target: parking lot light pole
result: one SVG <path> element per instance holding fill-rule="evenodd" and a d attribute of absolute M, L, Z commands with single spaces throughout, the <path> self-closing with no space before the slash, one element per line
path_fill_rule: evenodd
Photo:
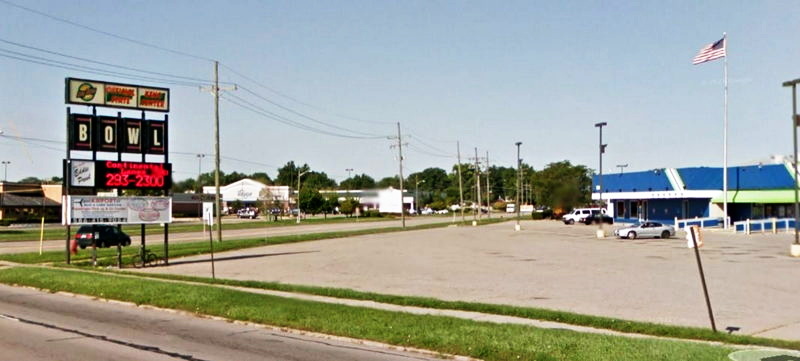
<path fill-rule="evenodd" d="M 795 223 L 795 236 L 794 242 L 790 247 L 790 254 L 795 257 L 800 257 L 800 227 L 800 202 L 798 199 L 798 188 L 800 185 L 798 177 L 800 176 L 798 169 L 798 153 L 797 130 L 798 123 L 800 123 L 800 115 L 797 114 L 797 101 L 796 96 L 797 88 L 797 84 L 800 83 L 800 79 L 794 79 L 796 80 L 787 81 L 782 84 L 785 87 L 791 87 L 792 93 L 792 121 L 793 149 L 792 168 L 794 172 L 795 183 L 794 187 L 795 201 L 794 213 Z"/>
<path fill-rule="evenodd" d="M 521 163 L 520 152 L 520 147 L 522 143 L 519 141 L 515 143 L 517 150 L 517 181 L 516 204 L 516 211 L 517 215 L 516 220 L 515 231 L 520 231 L 521 228 L 520 223 L 520 213 L 521 209 L 520 200 Z"/>
<path fill-rule="evenodd" d="M 603 201 L 602 197 L 603 185 L 602 177 L 603 173 L 602 164 L 602 157 L 605 150 L 606 144 L 603 144 L 602 135 L 603 126 L 607 126 L 607 122 L 599 122 L 594 124 L 599 130 L 599 172 L 598 183 L 600 188 L 599 191 L 600 219 L 599 217 L 597 236 L 599 238 L 603 238 L 604 236 L 602 217 Z"/>

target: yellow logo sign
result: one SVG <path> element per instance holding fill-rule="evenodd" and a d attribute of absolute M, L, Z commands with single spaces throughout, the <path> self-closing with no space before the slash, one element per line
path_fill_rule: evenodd
<path fill-rule="evenodd" d="M 93 87 L 90 83 L 82 83 L 77 90 L 76 97 L 88 102 L 94 99 L 95 95 L 97 92 L 97 88 Z"/>

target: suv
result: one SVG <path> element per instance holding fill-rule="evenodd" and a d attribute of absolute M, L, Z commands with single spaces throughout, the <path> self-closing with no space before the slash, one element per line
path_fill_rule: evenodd
<path fill-rule="evenodd" d="M 114 245 L 119 245 L 126 246 L 131 244 L 131 238 L 126 234 L 121 231 L 118 227 L 110 225 L 94 224 L 96 225 L 84 225 L 80 227 L 76 233 L 75 238 L 79 247 L 83 249 L 94 244 L 98 247 L 104 248 Z"/>
<path fill-rule="evenodd" d="M 562 221 L 566 224 L 573 224 L 577 222 L 584 222 L 587 217 L 591 215 L 596 216 L 601 214 L 606 216 L 606 210 L 599 208 L 576 208 L 571 212 L 567 214 L 562 217 Z"/>

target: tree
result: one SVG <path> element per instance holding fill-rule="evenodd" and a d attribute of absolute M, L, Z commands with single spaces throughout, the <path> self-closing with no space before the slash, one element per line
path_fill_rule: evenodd
<path fill-rule="evenodd" d="M 385 188 L 392 187 L 396 189 L 399 189 L 399 181 L 397 177 L 384 177 L 377 183 L 377 187 L 380 188 Z"/>
<path fill-rule="evenodd" d="M 356 199 L 352 198 L 346 198 L 340 205 L 340 212 L 343 214 L 347 214 L 345 215 L 350 216 L 355 212 L 356 208 L 360 206 L 360 204 Z"/>
<path fill-rule="evenodd" d="M 536 199 L 540 205 L 545 205 L 555 210 L 566 210 L 589 203 L 591 195 L 591 183 L 590 170 L 586 167 L 582 165 L 573 165 L 568 161 L 563 161 L 548 164 L 542 171 L 536 172 L 533 176 L 533 186 Z"/>
<path fill-rule="evenodd" d="M 417 203 L 421 205 L 427 204 L 437 200 L 445 200 L 447 197 L 446 190 L 451 184 L 451 180 L 444 169 L 432 167 L 419 172 L 410 174 L 407 180 L 407 189 L 416 192 L 415 186 L 418 182 L 419 195 L 419 199 Z M 456 188 L 457 186 L 457 178 L 456 180 Z"/>
<path fill-rule="evenodd" d="M 322 212 L 322 207 L 325 201 L 323 197 L 318 190 L 313 189 L 309 187 L 305 187 L 307 188 L 302 188 L 299 195 L 300 199 L 299 204 L 300 210 L 305 213 L 309 213 L 313 215 L 317 214 Z"/>
<path fill-rule="evenodd" d="M 325 197 L 324 201 L 321 207 L 321 211 L 327 219 L 327 213 L 333 213 L 335 209 L 339 206 L 338 195 L 336 194 L 332 194 Z"/>
<path fill-rule="evenodd" d="M 327 176 L 328 175 L 324 172 L 309 171 L 302 177 L 301 181 L 302 185 L 301 188 L 308 188 L 317 190 L 324 189 L 335 189 L 337 184 L 336 181 Z"/>
<path fill-rule="evenodd" d="M 297 178 L 299 173 L 310 169 L 308 165 L 304 164 L 303 166 L 299 167 L 295 165 L 294 161 L 289 161 L 282 167 L 278 169 L 278 172 L 274 182 L 275 184 L 293 187 L 297 187 Z"/>
<path fill-rule="evenodd" d="M 339 188 L 342 189 L 358 190 L 371 189 L 375 188 L 376 184 L 375 180 L 371 177 L 365 174 L 357 175 L 350 178 L 344 180 L 340 183 Z"/>
<path fill-rule="evenodd" d="M 262 183 L 266 185 L 271 185 L 272 181 L 268 174 L 264 172 L 256 172 L 246 177 Z"/>

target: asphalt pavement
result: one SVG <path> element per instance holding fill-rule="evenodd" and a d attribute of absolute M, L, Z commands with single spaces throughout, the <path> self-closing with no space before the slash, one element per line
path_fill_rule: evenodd
<path fill-rule="evenodd" d="M 370 344 L 334 337 L 314 336 L 300 332 L 288 332 L 268 327 L 232 323 L 216 319 L 200 318 L 179 312 L 139 307 L 125 303 L 97 301 L 87 298 L 48 293 L 26 288 L 18 288 L 0 285 L 0 359 L 33 361 L 56 360 L 68 361 L 99 360 L 127 361 L 184 360 L 198 361 L 213 360 L 281 360 L 311 361 L 332 360 L 387 361 L 440 360 L 435 355 L 412 352 L 374 343 Z"/>

